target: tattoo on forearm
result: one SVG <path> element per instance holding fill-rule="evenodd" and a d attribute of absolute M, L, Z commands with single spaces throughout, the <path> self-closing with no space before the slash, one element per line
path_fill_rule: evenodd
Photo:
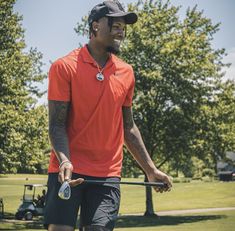
<path fill-rule="evenodd" d="M 68 138 L 66 130 L 66 126 L 68 115 L 70 102 L 56 101 L 49 101 L 49 135 L 52 146 L 56 154 L 59 161 L 61 161 L 62 157 L 62 155 L 64 155 L 69 158 L 69 151 Z"/>

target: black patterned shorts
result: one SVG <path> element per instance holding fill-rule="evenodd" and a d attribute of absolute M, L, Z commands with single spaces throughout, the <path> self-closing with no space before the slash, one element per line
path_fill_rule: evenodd
<path fill-rule="evenodd" d="M 118 214 L 120 202 L 120 186 L 115 184 L 110 184 L 106 183 L 102 185 L 88 184 L 82 184 L 75 187 L 71 188 L 71 198 L 68 200 L 63 200 L 58 197 L 58 191 L 61 185 L 58 181 L 58 173 L 49 173 L 48 180 L 48 189 L 46 197 L 46 204 L 44 214 L 44 225 L 46 229 L 49 224 L 67 225 L 75 228 L 77 220 L 78 212 L 80 211 L 79 227 L 87 226 L 92 225 L 101 226 L 105 227 L 110 230 L 113 230 Z M 97 180 L 120 181 L 120 178 L 117 177 L 105 178 L 84 176 L 79 174 L 73 173 L 72 179 L 82 178 L 87 179 Z"/>

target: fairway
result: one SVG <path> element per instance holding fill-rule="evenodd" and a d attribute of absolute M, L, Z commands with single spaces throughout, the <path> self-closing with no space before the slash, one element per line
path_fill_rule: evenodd
<path fill-rule="evenodd" d="M 201 230 L 212 231 L 216 230 L 221 231 L 232 231 L 235 226 L 235 211 L 223 211 L 200 213 L 174 215 L 163 215 L 151 218 L 147 218 L 142 216 L 145 210 L 145 188 L 142 186 L 135 186 L 121 185 L 122 194 L 120 214 L 115 230 L 144 230 L 152 231 L 150 230 L 176 231 L 180 230 L 184 231 L 188 230 L 192 231 Z M 187 183 L 175 183 L 171 192 L 160 194 L 153 193 L 154 206 L 156 213 L 163 211 L 202 208 L 212 208 L 235 207 L 235 182 L 225 183 L 216 181 L 214 182 L 197 182 Z M 35 219 L 34 222 L 16 221 L 12 220 L 19 204 L 23 193 L 23 185 L 30 183 L 41 183 L 45 184 L 47 179 L 46 175 L 19 175 L 14 175 L 0 176 L 0 196 L 4 201 L 6 216 L 11 219 L 1 221 L 0 230 L 43 230 L 41 220 Z M 139 181 L 142 179 L 122 179 L 122 180 Z"/>
<path fill-rule="evenodd" d="M 120 231 L 126 231 L 124 230 L 133 231 L 192 231 L 233 231 L 235 226 L 235 211 L 224 211 L 222 212 L 211 213 L 191 214 L 187 214 L 174 216 L 176 215 L 170 216 L 162 216 L 154 218 L 146 218 L 142 216 L 130 216 L 124 217 L 119 218 L 115 230 Z"/>

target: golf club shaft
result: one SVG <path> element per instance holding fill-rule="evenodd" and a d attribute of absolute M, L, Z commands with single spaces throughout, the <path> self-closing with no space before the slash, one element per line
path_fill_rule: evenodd
<path fill-rule="evenodd" d="M 91 184 L 106 184 L 104 183 L 113 184 L 117 184 L 134 185 L 149 186 L 162 187 L 166 187 L 166 184 L 161 182 L 130 182 L 114 181 L 110 181 L 94 180 L 84 180 L 83 184 L 84 183 Z"/>

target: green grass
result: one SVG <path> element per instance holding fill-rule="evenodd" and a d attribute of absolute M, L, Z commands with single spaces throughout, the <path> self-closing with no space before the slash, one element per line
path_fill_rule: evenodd
<path fill-rule="evenodd" d="M 203 230 L 210 231 L 214 230 L 223 231 L 232 231 L 235 226 L 235 211 L 210 212 L 198 214 L 188 214 L 173 216 L 165 216 L 150 218 L 141 216 L 145 210 L 145 188 L 142 186 L 134 186 L 122 185 L 121 189 L 122 195 L 120 213 L 121 215 L 130 214 L 138 214 L 129 216 L 121 216 L 118 220 L 117 225 L 115 230 L 133 230 L 137 231 L 142 230 L 181 231 L 194 231 Z M 171 192 L 161 194 L 153 192 L 153 198 L 155 211 L 186 209 L 203 208 L 228 207 L 235 207 L 235 182 L 225 183 L 215 181 L 208 183 L 202 182 L 180 183 L 175 183 Z M 13 218 L 22 198 L 23 190 L 23 185 L 27 183 L 40 183 L 45 184 L 47 180 L 47 175 L 30 175 L 18 174 L 16 175 L 0 175 L 0 195 L 4 200 L 5 210 L 6 214 L 9 218 Z M 43 230 L 40 219 L 33 222 L 17 221 L 10 219 L 0 223 L 0 230 L 33 230 L 31 231 Z M 140 181 L 140 179 L 122 179 L 125 180 Z"/>
<path fill-rule="evenodd" d="M 235 226 L 235 211 L 222 211 L 224 212 L 219 212 L 195 214 L 188 214 L 173 216 L 164 216 L 152 218 L 148 218 L 141 216 L 128 216 L 119 218 L 117 222 L 116 229 L 114 230 L 121 231 L 170 231 L 206 231 L 233 231 Z"/>
<path fill-rule="evenodd" d="M 225 231 L 233 231 L 235 226 L 235 211 L 223 211 L 223 212 L 195 214 L 188 214 L 177 216 L 164 216 L 152 218 L 148 218 L 141 216 L 130 216 L 120 217 L 117 222 L 115 230 L 120 231 L 190 231 Z M 40 222 L 21 222 L 17 221 L 19 222 L 0 223 L 0 230 L 9 231 L 7 230 L 15 231 L 19 230 L 24 231 L 39 231 L 44 230 Z"/>
<path fill-rule="evenodd" d="M 228 207 L 235 206 L 235 182 L 226 183 L 217 181 L 215 182 L 202 182 L 180 183 L 175 183 L 172 188 L 171 192 L 162 194 L 153 192 L 153 197 L 154 207 L 156 211 L 169 210 L 187 209 L 196 208 L 207 208 L 224 207 Z M 145 188 L 140 186 L 122 186 L 122 198 L 121 209 L 120 211 L 122 214 L 143 213 L 145 209 Z"/>

